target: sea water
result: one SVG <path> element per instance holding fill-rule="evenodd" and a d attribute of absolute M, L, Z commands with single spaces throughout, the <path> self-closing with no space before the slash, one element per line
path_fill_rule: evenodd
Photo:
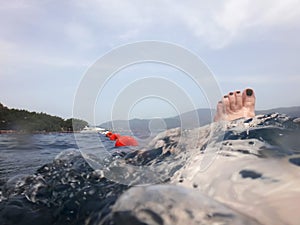
<path fill-rule="evenodd" d="M 91 225 L 102 224 L 270 224 L 298 224 L 299 220 L 300 180 L 300 132 L 299 120 L 278 114 L 259 116 L 250 120 L 241 120 L 230 123 L 218 123 L 191 130 L 174 129 L 163 132 L 157 136 L 145 146 L 141 146 L 139 150 L 127 148 L 115 149 L 113 143 L 101 134 L 40 134 L 28 135 L 6 134 L 0 135 L 0 176 L 1 182 L 0 205 L 0 224 L 87 224 Z M 109 153 L 103 158 L 98 153 Z"/>

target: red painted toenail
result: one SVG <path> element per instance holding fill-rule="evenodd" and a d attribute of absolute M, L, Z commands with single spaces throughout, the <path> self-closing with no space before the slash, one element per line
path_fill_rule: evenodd
<path fill-rule="evenodd" d="M 227 94 L 226 96 L 225 94 L 224 98 L 228 98 Z"/>
<path fill-rule="evenodd" d="M 231 92 L 230 91 L 229 95 L 233 95 L 235 93 Z"/>
<path fill-rule="evenodd" d="M 236 91 L 237 95 L 238 94 L 242 93 L 240 91 Z"/>

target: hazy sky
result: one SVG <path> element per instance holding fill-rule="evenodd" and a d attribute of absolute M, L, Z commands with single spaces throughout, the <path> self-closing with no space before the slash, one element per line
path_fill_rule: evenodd
<path fill-rule="evenodd" d="M 255 88 L 257 99 L 257 109 L 264 109 L 300 105 L 300 0 L 249 0 L 207 1 L 197 0 L 193 1 L 161 0 L 146 1 L 134 0 L 65 1 L 35 0 L 11 0 L 1 1 L 0 8 L 0 94 L 0 102 L 7 106 L 52 114 L 67 118 L 72 116 L 74 98 L 81 82 L 92 65 L 101 57 L 120 46 L 139 41 L 150 40 L 162 41 L 176 44 L 193 52 L 210 68 L 222 93 L 247 87 Z M 115 118 L 130 117 L 166 117 L 176 115 L 179 106 L 186 102 L 183 98 L 177 102 L 172 98 L 161 96 L 155 89 L 165 90 L 165 93 L 173 93 L 172 87 L 176 87 L 173 92 L 180 96 L 179 89 L 192 103 L 183 107 L 184 112 L 200 107 L 208 107 L 216 103 L 207 102 L 206 94 L 189 79 L 187 75 L 175 68 L 157 63 L 145 63 L 127 67 L 114 74 L 99 93 L 98 99 L 95 103 L 96 124 L 110 119 L 111 107 L 115 107 L 119 97 L 126 88 L 136 91 L 139 101 L 132 102 L 126 115 L 119 115 Z M 149 77 L 170 85 L 161 88 L 153 82 L 147 82 L 155 87 L 153 95 L 141 96 L 136 84 Z"/>

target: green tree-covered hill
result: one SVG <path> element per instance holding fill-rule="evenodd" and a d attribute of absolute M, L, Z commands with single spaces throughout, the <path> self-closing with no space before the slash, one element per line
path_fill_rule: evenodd
<path fill-rule="evenodd" d="M 82 120 L 73 118 L 65 120 L 62 118 L 56 116 L 52 116 L 45 113 L 41 113 L 31 112 L 24 110 L 14 109 L 10 109 L 6 107 L 0 103 L 0 130 L 11 130 L 25 132 L 66 132 L 79 131 L 89 124 Z"/>

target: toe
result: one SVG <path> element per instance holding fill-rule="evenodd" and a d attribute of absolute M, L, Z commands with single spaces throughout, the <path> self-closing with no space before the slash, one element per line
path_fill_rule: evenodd
<path fill-rule="evenodd" d="M 236 106 L 239 110 L 240 109 L 243 107 L 243 97 L 241 91 L 235 91 L 236 102 Z"/>
<path fill-rule="evenodd" d="M 230 92 L 228 95 L 230 106 L 231 111 L 236 111 L 237 110 L 236 103 L 236 98 L 233 92 Z"/>
<path fill-rule="evenodd" d="M 217 105 L 216 112 L 216 116 L 215 114 L 214 121 L 216 122 L 222 120 L 222 119 L 224 112 L 223 113 L 224 109 L 222 101 L 219 101 Z"/>
<path fill-rule="evenodd" d="M 222 101 L 219 101 L 217 105 L 217 112 L 220 116 L 221 115 L 224 113 L 224 107 Z"/>
<path fill-rule="evenodd" d="M 225 113 L 226 114 L 232 113 L 231 112 L 230 103 L 229 98 L 226 94 L 223 98 L 222 102 Z"/>
<path fill-rule="evenodd" d="M 252 110 L 253 108 L 254 110 L 255 102 L 255 95 L 253 90 L 249 88 L 248 88 L 244 90 L 242 95 L 243 97 L 243 106 Z"/>

